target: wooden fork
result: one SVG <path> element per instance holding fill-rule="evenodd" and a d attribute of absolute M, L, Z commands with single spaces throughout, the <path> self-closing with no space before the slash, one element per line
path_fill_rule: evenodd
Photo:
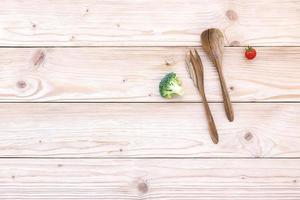
<path fill-rule="evenodd" d="M 204 83 L 204 76 L 203 65 L 200 57 L 197 51 L 194 49 L 195 56 L 192 51 L 193 50 L 190 50 L 190 54 L 188 59 L 187 60 L 187 64 L 189 68 L 188 68 L 192 79 L 193 79 L 195 85 L 198 89 L 199 92 L 202 97 L 203 103 L 205 110 L 206 116 L 208 121 L 209 129 L 210 136 L 213 142 L 213 143 L 217 144 L 219 140 L 218 135 L 218 134 L 214 120 L 205 94 Z M 191 64 L 193 65 L 191 67 L 190 63 Z"/>

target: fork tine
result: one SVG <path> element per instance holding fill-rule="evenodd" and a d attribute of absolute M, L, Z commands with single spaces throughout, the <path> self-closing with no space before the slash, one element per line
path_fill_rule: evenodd
<path fill-rule="evenodd" d="M 190 52 L 187 52 L 186 55 L 186 60 L 185 58 L 186 63 L 186 67 L 191 79 L 192 79 L 195 87 L 199 87 L 198 86 L 195 73 L 194 67 L 191 62 L 191 57 Z"/>
<path fill-rule="evenodd" d="M 191 63 L 193 67 L 193 69 L 195 73 L 195 80 L 197 81 L 195 81 L 197 85 L 198 90 L 200 86 L 200 83 L 203 81 L 201 80 L 202 78 L 203 77 L 198 77 L 197 72 L 198 66 L 196 65 L 198 65 L 195 57 L 192 52 L 192 50 L 190 50 L 190 55 Z M 201 81 L 199 81 L 199 78 L 200 78 Z"/>
<path fill-rule="evenodd" d="M 192 66 L 193 64 L 194 70 L 197 66 L 196 59 L 192 52 L 192 50 L 190 50 L 190 55 Z"/>
<path fill-rule="evenodd" d="M 190 54 L 191 59 L 193 57 L 194 57 L 192 50 L 189 50 Z"/>
<path fill-rule="evenodd" d="M 197 50 L 195 48 L 194 50 L 196 55 L 196 59 L 198 63 L 202 74 L 203 74 L 203 66 L 202 61 L 200 55 L 199 55 Z"/>
<path fill-rule="evenodd" d="M 194 50 L 195 54 L 198 60 L 202 62 L 202 61 L 198 52 L 195 48 Z"/>

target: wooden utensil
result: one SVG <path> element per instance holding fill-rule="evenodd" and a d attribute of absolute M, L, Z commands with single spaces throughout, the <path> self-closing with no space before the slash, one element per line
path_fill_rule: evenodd
<path fill-rule="evenodd" d="M 217 69 L 220 81 L 222 92 L 224 103 L 225 110 L 227 117 L 229 121 L 233 121 L 234 119 L 234 114 L 232 106 L 229 95 L 227 89 L 222 69 L 223 50 L 224 48 L 224 38 L 222 32 L 218 29 L 213 28 L 205 31 L 201 34 L 202 47 L 206 52 L 212 60 Z"/>
<path fill-rule="evenodd" d="M 205 93 L 204 84 L 204 76 L 203 65 L 200 57 L 197 51 L 194 48 L 195 56 L 194 56 L 192 51 L 191 50 L 190 53 L 189 58 L 187 58 L 187 62 L 188 70 L 190 73 L 192 80 L 193 78 L 194 83 L 202 97 L 204 107 L 208 122 L 210 136 L 213 142 L 213 143 L 217 144 L 219 139 L 218 140 L 218 135 L 215 123 L 210 109 L 207 100 Z"/>

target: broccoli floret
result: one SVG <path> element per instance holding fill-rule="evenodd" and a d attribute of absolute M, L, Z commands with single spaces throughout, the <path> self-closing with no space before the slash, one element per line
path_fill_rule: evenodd
<path fill-rule="evenodd" d="M 183 89 L 181 85 L 181 82 L 176 75 L 176 73 L 172 72 L 167 74 L 166 74 L 164 78 L 160 81 L 159 87 L 160 95 L 165 98 L 169 99 L 177 95 L 183 95 Z"/>

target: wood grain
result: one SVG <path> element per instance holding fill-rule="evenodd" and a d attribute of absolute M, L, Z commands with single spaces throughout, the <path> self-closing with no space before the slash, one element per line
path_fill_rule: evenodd
<path fill-rule="evenodd" d="M 168 199 L 179 200 L 222 200 L 226 199 L 245 200 L 261 199 L 266 200 L 294 200 L 300 198 L 300 187 L 299 182 L 300 174 L 300 159 L 228 159 L 223 160 L 213 159 L 181 159 L 163 160 L 159 159 L 127 160 L 119 159 L 115 160 L 77 159 L 1 159 L 0 172 L 0 198 L 5 200 L 28 199 L 90 199 L 113 200 L 117 199 L 124 200 L 136 200 L 140 199 L 155 200 L 164 200 Z"/>
<path fill-rule="evenodd" d="M 141 0 L 137 1 L 125 0 L 53 0 L 49 1 L 31 0 L 1 0 L 0 8 L 0 200 L 36 199 L 161 200 L 254 200 L 300 200 L 300 130 L 300 78 L 300 2 L 293 0 L 280 1 L 276 0 L 250 1 L 238 0 L 213 0 L 208 2 L 204 0 L 167 0 L 159 1 Z M 200 46 L 200 32 L 212 27 L 221 29 L 225 37 L 225 46 L 255 45 L 259 56 L 254 61 L 246 61 L 243 57 L 243 47 L 225 47 L 223 69 L 231 99 L 234 103 L 235 121 L 228 124 L 222 103 L 210 103 L 221 140 L 217 146 L 210 142 L 204 108 L 200 105 L 201 99 L 186 70 L 184 59 L 189 46 Z M 167 101 L 159 96 L 158 83 L 165 73 L 175 71 L 183 82 L 185 89 L 184 97 Z M 200 53 L 205 69 L 205 89 L 209 102 L 222 102 L 222 97 L 216 70 L 201 48 Z"/>
<path fill-rule="evenodd" d="M 210 104 L 219 133 L 220 140 L 218 145 L 214 145 L 210 139 L 203 106 L 196 103 L 113 103 L 109 104 L 97 103 L 28 103 L 24 104 L 16 103 L 1 103 L 0 108 L 0 131 L 0 157 L 93 157 L 97 158 L 108 157 L 239 157 L 300 157 L 300 139 L 299 135 L 300 113 L 300 105 L 291 103 L 285 104 L 271 104 L 254 104 L 250 103 L 234 104 L 236 111 L 236 120 L 231 123 L 227 121 L 222 104 Z"/>
<path fill-rule="evenodd" d="M 200 44 L 200 33 L 204 30 L 211 27 L 220 28 L 226 35 L 226 45 L 259 45 L 270 46 L 275 45 L 300 46 L 300 40 L 300 2 L 293 0 L 280 1 L 276 0 L 251 1 L 237 0 L 212 0 L 208 2 L 204 0 L 165 0 L 158 2 L 146 0 L 135 1 L 127 0 L 120 1 L 116 0 L 105 1 L 89 0 L 53 0 L 49 1 L 31 0 L 24 1 L 16 0 L 2 0 L 0 10 L 0 46 L 7 46 L 134 46 L 187 46 Z"/>
<path fill-rule="evenodd" d="M 177 98 L 168 101 L 200 102 L 201 99 L 185 67 L 185 58 L 188 48 L 169 47 L 165 48 L 159 47 L 153 47 L 143 48 L 138 47 L 134 48 L 12 48 L 0 48 L 0 101 L 27 101 L 82 101 L 105 102 L 167 102 L 161 98 L 158 91 L 158 85 L 161 78 L 170 71 L 176 72 L 183 82 L 186 94 L 181 98 Z M 258 55 L 254 61 L 246 61 L 243 56 L 244 48 L 235 48 L 225 48 L 223 66 L 224 73 L 232 101 L 300 101 L 300 70 L 299 66 L 300 60 L 300 47 L 257 47 Z M 216 70 L 201 48 L 200 53 L 204 66 L 206 94 L 209 101 L 222 101 L 221 91 Z"/>
<path fill-rule="evenodd" d="M 209 132 L 213 143 L 217 144 L 219 140 L 219 138 L 217 130 L 208 102 L 205 94 L 204 79 L 204 69 L 202 61 L 199 55 L 196 50 L 194 50 L 195 54 L 191 51 L 190 52 L 188 56 L 189 58 L 190 56 L 190 60 L 187 60 L 187 65 L 189 72 L 190 75 L 194 83 L 196 83 L 196 86 L 199 91 L 199 93 L 201 96 L 206 116 L 208 122 Z M 192 65 L 191 67 L 189 66 Z"/>
<path fill-rule="evenodd" d="M 222 66 L 224 47 L 224 37 L 222 33 L 219 29 L 211 28 L 212 29 L 205 30 L 201 35 L 201 40 L 203 49 L 208 55 L 210 57 L 216 68 L 218 73 L 223 97 L 223 102 L 227 117 L 229 121 L 233 121 L 234 119 L 234 113 L 231 102 L 230 97 L 228 93 L 228 87 L 227 87 L 223 72 L 223 64 Z M 198 57 L 200 57 L 199 54 Z"/>

